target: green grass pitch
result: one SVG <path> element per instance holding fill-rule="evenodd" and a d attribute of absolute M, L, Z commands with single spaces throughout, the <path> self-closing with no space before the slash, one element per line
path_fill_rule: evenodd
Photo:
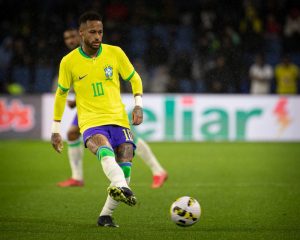
<path fill-rule="evenodd" d="M 123 204 L 116 210 L 114 217 L 120 228 L 116 229 L 101 228 L 96 226 L 97 217 L 105 200 L 108 183 L 98 161 L 91 153 L 85 150 L 84 163 L 85 187 L 63 189 L 56 187 L 56 182 L 63 180 L 70 175 L 66 147 L 61 155 L 54 152 L 50 143 L 38 141 L 0 141 L 0 239 L 110 239 L 117 240 L 138 239 L 143 240 L 176 239 L 272 239 L 300 239 L 300 143 L 294 143 L 150 143 L 151 147 L 169 173 L 169 180 L 162 189 L 150 189 L 151 179 L 151 172 L 140 159 L 136 158 L 133 166 L 132 187 L 140 203 L 137 207 L 129 207 Z M 187 195 L 196 198 L 202 206 L 202 215 L 200 221 L 192 227 L 182 229 L 171 222 L 169 215 L 169 207 L 175 199 Z"/>

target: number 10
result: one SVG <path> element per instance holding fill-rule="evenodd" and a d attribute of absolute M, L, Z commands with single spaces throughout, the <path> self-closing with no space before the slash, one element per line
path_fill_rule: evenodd
<path fill-rule="evenodd" d="M 133 141 L 133 139 L 131 131 L 128 129 L 122 129 L 123 132 L 125 136 L 127 142 L 128 141 L 130 140 Z"/>
<path fill-rule="evenodd" d="M 103 87 L 101 82 L 96 82 L 98 83 L 92 83 L 93 90 L 94 94 L 94 97 L 100 96 L 105 94 L 104 93 Z"/>

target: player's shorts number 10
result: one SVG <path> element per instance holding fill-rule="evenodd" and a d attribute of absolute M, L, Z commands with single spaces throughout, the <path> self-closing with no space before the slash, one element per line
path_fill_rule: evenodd
<path fill-rule="evenodd" d="M 130 140 L 133 141 L 133 137 L 131 131 L 128 129 L 122 129 L 123 132 L 125 136 L 127 142 L 128 141 Z"/>

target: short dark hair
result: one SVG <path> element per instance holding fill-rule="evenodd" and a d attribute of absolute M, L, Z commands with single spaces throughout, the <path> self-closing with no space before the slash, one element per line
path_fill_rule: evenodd
<path fill-rule="evenodd" d="M 64 31 L 64 32 L 69 31 L 78 31 L 78 28 L 77 28 L 73 26 L 69 26 L 65 28 Z"/>
<path fill-rule="evenodd" d="M 88 11 L 86 12 L 85 12 L 80 16 L 79 21 L 79 27 L 82 24 L 88 22 L 86 21 L 91 21 L 95 20 L 98 21 L 102 21 L 102 16 L 98 13 L 94 11 Z"/>

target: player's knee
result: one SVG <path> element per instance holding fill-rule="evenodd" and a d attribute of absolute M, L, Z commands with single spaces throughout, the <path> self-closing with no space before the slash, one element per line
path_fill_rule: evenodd
<path fill-rule="evenodd" d="M 116 157 L 116 161 L 119 162 L 131 162 L 133 157 L 133 145 L 129 143 L 123 143 L 115 149 Z"/>
<path fill-rule="evenodd" d="M 107 138 L 103 135 L 99 134 L 95 134 L 86 140 L 86 145 L 89 150 L 94 154 L 97 154 L 97 152 L 99 148 L 105 146 L 112 149 L 112 148 Z"/>
<path fill-rule="evenodd" d="M 80 134 L 79 129 L 77 129 L 72 127 L 68 130 L 67 135 L 68 142 L 69 141 L 73 141 L 77 140 L 80 136 Z"/>

